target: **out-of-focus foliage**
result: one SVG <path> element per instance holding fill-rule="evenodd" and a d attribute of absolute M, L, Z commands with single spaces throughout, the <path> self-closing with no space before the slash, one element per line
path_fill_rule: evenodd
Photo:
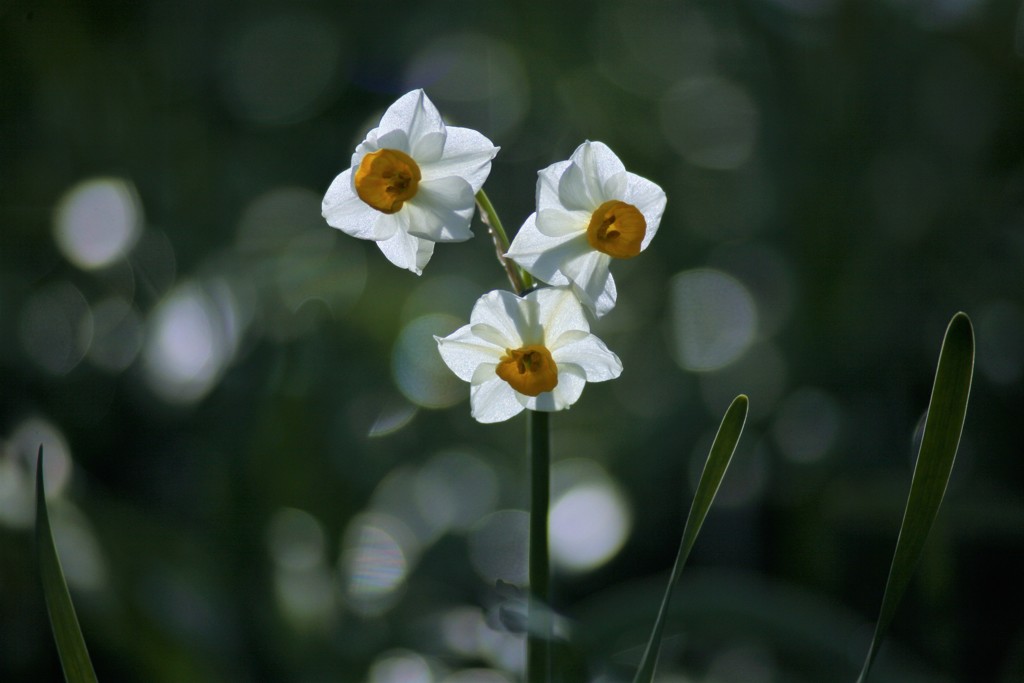
<path fill-rule="evenodd" d="M 47 0 L 0 5 L 0 680 L 48 680 L 59 675 L 31 546 L 33 458 L 44 444 L 52 530 L 101 681 L 509 681 L 522 662 L 522 637 L 500 630 L 509 585 L 525 582 L 526 480 L 523 420 L 483 428 L 470 419 L 465 386 L 443 368 L 431 337 L 464 325 L 474 299 L 504 281 L 482 228 L 468 244 L 442 245 L 421 279 L 389 266 L 375 248 L 329 229 L 319 215 L 322 193 L 383 109 L 406 90 L 421 86 L 454 124 L 478 129 L 502 148 L 485 187 L 511 231 L 532 211 L 536 173 L 587 139 L 604 141 L 634 171 L 664 186 L 669 204 L 652 248 L 616 268 L 620 306 L 594 327 L 626 366 L 619 381 L 593 386 L 570 412 L 555 415 L 552 526 L 555 600 L 569 644 L 564 651 L 585 680 L 629 679 L 639 659 L 718 417 L 738 392 L 751 396 L 746 432 L 676 594 L 658 669 L 671 680 L 760 681 L 854 680 L 879 606 L 945 323 L 957 309 L 970 313 L 977 337 L 977 372 L 956 470 L 926 553 L 872 673 L 872 681 L 1018 681 L 1024 664 L 1021 575 L 1024 570 L 1024 466 L 1015 420 L 1024 402 L 1024 59 L 1014 48 L 1018 3 L 1005 0 L 816 0 L 374 3 L 61 2 Z"/>

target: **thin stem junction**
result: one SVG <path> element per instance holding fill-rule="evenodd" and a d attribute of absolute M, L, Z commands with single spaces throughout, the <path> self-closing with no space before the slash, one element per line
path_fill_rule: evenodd
<path fill-rule="evenodd" d="M 505 256 L 510 246 L 510 240 L 491 202 L 482 188 L 476 195 L 476 202 L 479 208 L 481 219 L 487 228 L 494 242 L 497 259 L 506 272 L 513 289 L 517 294 L 521 295 L 534 286 L 534 281 L 531 275 Z"/>

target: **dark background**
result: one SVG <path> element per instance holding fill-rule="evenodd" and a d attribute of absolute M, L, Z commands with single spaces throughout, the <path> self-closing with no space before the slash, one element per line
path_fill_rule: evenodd
<path fill-rule="evenodd" d="M 485 187 L 512 232 L 532 209 L 536 172 L 589 139 L 607 142 L 630 169 L 663 185 L 669 206 L 649 251 L 615 267 L 621 304 L 594 329 L 624 361 L 619 381 L 588 386 L 577 406 L 553 418 L 558 537 L 569 559 L 556 567 L 555 599 L 582 681 L 628 680 L 653 619 L 703 457 L 726 404 L 740 391 L 752 399 L 747 431 L 680 586 L 662 662 L 663 681 L 853 681 L 873 628 L 911 474 L 913 435 L 925 408 L 945 324 L 960 309 L 974 320 L 979 355 L 964 437 L 944 506 L 873 681 L 1020 681 L 1024 667 L 1021 576 L 1024 571 L 1024 468 L 1019 427 L 1024 369 L 1024 61 L 1015 0 L 768 0 L 668 2 L 49 2 L 0 4 L 0 680 L 59 680 L 32 552 L 32 460 L 44 442 L 55 534 L 99 676 L 102 681 L 510 681 L 521 657 L 521 640 L 486 625 L 499 596 L 494 580 L 522 581 L 520 545 L 527 500 L 523 417 L 492 427 L 472 422 L 463 386 L 440 365 L 430 334 L 454 331 L 486 290 L 505 286 L 482 225 L 470 243 L 441 246 L 421 279 L 390 266 L 376 248 L 328 228 L 318 213 L 322 193 L 386 106 L 410 88 L 423 87 L 450 122 L 480 130 L 502 148 Z"/>

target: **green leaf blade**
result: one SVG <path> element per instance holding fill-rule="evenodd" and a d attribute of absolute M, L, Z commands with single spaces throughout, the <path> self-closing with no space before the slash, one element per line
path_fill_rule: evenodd
<path fill-rule="evenodd" d="M 939 358 L 923 434 L 905 511 L 873 638 L 857 683 L 866 681 L 868 673 L 924 549 L 928 534 L 937 516 L 951 473 L 963 428 L 973 375 L 974 357 L 974 333 L 969 317 L 961 312 L 953 316 L 947 328 Z"/>
<path fill-rule="evenodd" d="M 49 617 L 65 678 L 68 683 L 98 683 L 70 596 L 52 535 L 45 498 L 43 468 L 43 450 L 41 445 L 37 458 L 36 495 L 36 546 L 40 575 Z"/>
<path fill-rule="evenodd" d="M 749 403 L 747 396 L 741 394 L 735 398 L 725 414 L 710 450 L 684 528 L 679 549 L 653 629 L 633 683 L 649 683 L 653 681 L 665 623 L 674 587 L 677 582 L 734 454 L 745 425 Z"/>

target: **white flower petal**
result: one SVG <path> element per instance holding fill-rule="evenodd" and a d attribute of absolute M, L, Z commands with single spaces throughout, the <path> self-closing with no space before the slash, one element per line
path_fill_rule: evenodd
<path fill-rule="evenodd" d="M 587 333 L 590 329 L 582 304 L 570 288 L 566 287 L 549 287 L 532 292 L 526 297 L 536 300 L 540 311 L 541 321 L 545 334 L 545 346 L 553 352 L 555 348 L 552 344 L 568 331 L 580 331 Z"/>
<path fill-rule="evenodd" d="M 506 348 L 518 348 L 528 343 L 524 336 L 534 328 L 524 311 L 526 302 L 510 292 L 495 289 L 479 298 L 472 311 L 470 320 L 472 325 L 486 325 L 496 332 L 500 339 L 504 339 Z"/>
<path fill-rule="evenodd" d="M 376 150 L 376 144 L 371 144 L 367 141 L 364 141 L 357 146 L 350 159 L 350 166 L 349 173 L 354 172 L 354 170 L 358 168 L 364 156 Z"/>
<path fill-rule="evenodd" d="M 604 143 L 587 141 L 578 147 L 570 158 L 571 164 L 559 182 L 559 196 L 567 208 L 592 211 L 605 201 L 617 198 L 605 196 L 605 181 L 626 170 L 618 158 Z"/>
<path fill-rule="evenodd" d="M 568 329 L 559 334 L 549 334 L 548 342 L 547 346 L 552 353 L 554 358 L 556 351 L 562 347 L 575 343 L 587 338 L 591 334 L 589 331 L 577 329 Z"/>
<path fill-rule="evenodd" d="M 666 205 L 666 195 L 660 186 L 642 177 L 629 173 L 627 175 L 628 181 L 622 200 L 635 206 L 644 216 L 646 223 L 646 232 L 641 247 L 641 251 L 645 250 L 658 230 Z"/>
<path fill-rule="evenodd" d="M 471 325 L 472 333 L 481 339 L 492 344 L 500 349 L 507 349 L 518 343 L 521 345 L 521 342 L 512 341 L 507 336 L 507 331 L 503 331 L 485 323 L 476 323 Z"/>
<path fill-rule="evenodd" d="M 566 169 L 559 180 L 558 193 L 560 203 L 568 210 L 593 212 L 601 203 L 596 195 L 591 190 L 590 185 L 583 169 L 575 163 L 571 163 Z"/>
<path fill-rule="evenodd" d="M 560 271 L 563 262 L 580 257 L 592 251 L 585 234 L 570 235 L 560 238 L 551 238 L 541 233 L 536 225 L 536 214 L 531 214 L 516 235 L 506 255 L 541 281 L 551 284 L 565 284 L 569 281 Z"/>
<path fill-rule="evenodd" d="M 494 365 L 480 366 L 474 376 L 470 391 L 471 411 L 472 417 L 482 423 L 494 423 L 507 420 L 523 411 L 524 407 L 517 398 L 518 394 L 504 381 L 497 377 Z"/>
<path fill-rule="evenodd" d="M 412 141 L 410 154 L 421 168 L 421 172 L 424 165 L 435 161 L 441 159 L 445 147 L 446 135 L 444 132 L 433 131 L 424 134 L 413 142 Z"/>
<path fill-rule="evenodd" d="M 322 202 L 322 214 L 329 225 L 357 238 L 377 241 L 387 239 L 393 236 L 397 226 L 396 222 L 382 219 L 385 215 L 371 207 L 360 199 L 352 187 L 352 172 L 350 168 L 336 177 L 329 187 Z"/>
<path fill-rule="evenodd" d="M 549 243 L 549 238 L 538 231 L 536 224 L 537 213 L 532 213 L 524 222 L 515 235 L 505 256 L 516 260 L 519 265 L 525 265 L 519 258 L 527 259 L 535 256 L 543 251 Z"/>
<path fill-rule="evenodd" d="M 408 232 L 412 235 L 427 240 L 440 235 L 444 227 L 444 220 L 432 210 L 425 207 L 423 203 L 414 203 L 410 201 L 404 204 L 400 212 L 408 223 Z"/>
<path fill-rule="evenodd" d="M 617 294 L 616 285 L 613 277 L 609 272 L 608 276 L 604 284 L 604 288 L 597 295 L 589 294 L 594 300 L 593 310 L 596 317 L 602 317 L 612 310 L 616 304 Z"/>
<path fill-rule="evenodd" d="M 546 237 L 558 238 L 573 235 L 586 234 L 592 213 L 580 211 L 569 211 L 562 208 L 539 209 L 536 215 L 535 224 L 538 231 Z"/>
<path fill-rule="evenodd" d="M 468 382 L 472 380 L 477 368 L 484 364 L 495 366 L 504 352 L 504 348 L 484 340 L 478 335 L 475 326 L 466 325 L 444 338 L 434 336 L 437 342 L 440 355 L 449 368 L 461 379 Z"/>
<path fill-rule="evenodd" d="M 591 182 L 595 192 L 599 192 L 605 181 L 617 174 L 624 172 L 625 168 L 621 161 L 611 150 L 607 145 L 601 142 L 596 142 L 587 141 L 577 149 L 572 158 L 577 163 L 583 168 Z"/>
<path fill-rule="evenodd" d="M 586 381 L 595 382 L 605 381 L 617 378 L 622 373 L 622 364 L 620 360 L 599 338 L 592 334 L 580 335 L 574 331 L 562 335 L 557 348 L 552 349 L 552 357 L 560 370 L 564 364 L 571 363 L 579 367 L 584 374 Z"/>
<path fill-rule="evenodd" d="M 560 179 L 565 170 L 571 165 L 571 161 L 559 161 L 538 172 L 537 193 L 537 206 L 539 211 L 547 208 L 564 208 L 559 198 L 558 190 Z"/>
<path fill-rule="evenodd" d="M 408 135 L 404 130 L 398 129 L 385 132 L 377 136 L 372 144 L 369 138 L 365 144 L 367 153 L 381 149 L 395 149 L 411 155 L 411 147 Z"/>
<path fill-rule="evenodd" d="M 469 240 L 472 236 L 470 225 L 475 206 L 474 195 L 470 186 L 465 180 L 456 176 L 452 176 L 427 182 L 421 182 L 416 196 L 403 207 L 403 213 L 408 208 L 409 220 L 409 232 L 416 236 L 438 242 L 455 242 Z"/>
<path fill-rule="evenodd" d="M 591 249 L 574 258 L 568 259 L 561 264 L 561 272 L 572 282 L 584 304 L 599 315 L 604 315 L 596 310 L 596 303 L 603 293 L 610 294 L 612 306 L 614 303 L 614 285 L 609 268 L 611 257 Z M 609 293 L 609 282 L 611 288 Z"/>
<path fill-rule="evenodd" d="M 437 132 L 444 133 L 445 127 L 440 114 L 434 105 L 426 96 L 422 88 L 410 92 L 402 96 L 389 107 L 382 116 L 378 129 L 386 133 L 390 131 L 399 130 L 407 134 L 409 149 L 403 150 L 407 152 L 415 148 L 418 141 L 427 134 Z"/>
<path fill-rule="evenodd" d="M 449 127 L 443 153 L 437 160 L 421 163 L 421 172 L 424 181 L 451 176 L 457 176 L 468 182 L 474 195 L 482 186 L 490 171 L 492 160 L 499 150 L 485 136 L 474 130 L 457 127 Z"/>
<path fill-rule="evenodd" d="M 602 181 L 601 186 L 601 196 L 604 202 L 613 199 L 619 199 L 628 203 L 634 203 L 626 198 L 626 194 L 630 175 L 634 175 L 625 171 L 621 171 L 610 176 Z"/>
<path fill-rule="evenodd" d="M 432 257 L 435 247 L 435 243 L 431 241 L 422 239 L 418 239 L 416 258 L 416 268 L 413 272 L 420 275 L 427 264 Z"/>
<path fill-rule="evenodd" d="M 350 161 L 350 165 L 352 169 L 357 169 L 364 156 L 379 149 L 377 143 L 378 129 L 372 129 L 367 135 L 366 139 L 359 144 L 354 151 Z"/>
<path fill-rule="evenodd" d="M 567 409 L 579 400 L 586 382 L 583 372 L 579 367 L 574 364 L 567 363 L 558 369 L 558 383 L 552 393 L 556 410 Z"/>
<path fill-rule="evenodd" d="M 583 372 L 578 366 L 569 363 L 558 366 L 558 383 L 552 391 L 542 393 L 535 397 L 531 397 L 516 393 L 517 398 L 524 406 L 532 410 L 551 412 L 566 409 L 575 403 L 580 397 L 586 382 Z"/>
<path fill-rule="evenodd" d="M 420 275 L 433 253 L 434 243 L 411 235 L 406 230 L 399 228 L 389 239 L 376 242 L 381 251 L 390 262 L 399 267 Z M 385 215 L 385 219 L 397 219 L 400 214 Z"/>

